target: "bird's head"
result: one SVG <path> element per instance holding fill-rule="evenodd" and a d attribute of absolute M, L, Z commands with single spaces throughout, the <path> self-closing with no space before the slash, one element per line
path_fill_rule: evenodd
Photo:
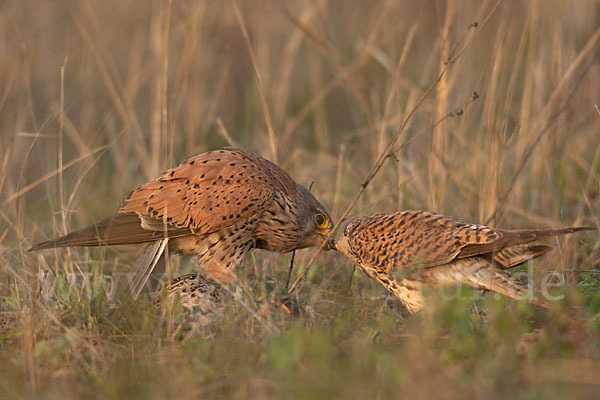
<path fill-rule="evenodd" d="M 301 202 L 303 210 L 298 213 L 299 220 L 298 227 L 299 244 L 298 248 L 302 248 L 316 246 L 320 246 L 324 241 L 328 240 L 328 236 L 333 230 L 335 226 L 331 218 L 326 210 L 313 195 L 310 191 L 300 185 L 297 185 L 299 193 L 303 201 Z"/>
<path fill-rule="evenodd" d="M 349 242 L 352 236 L 355 229 L 365 218 L 360 218 L 352 221 L 348 224 L 341 236 L 335 244 L 332 240 L 328 245 L 328 249 L 336 250 L 341 252 L 351 257 L 351 259 L 354 255 L 350 248 Z"/>
<path fill-rule="evenodd" d="M 291 196 L 287 196 L 280 193 L 275 193 L 271 208 L 266 210 L 255 234 L 256 238 L 255 247 L 277 252 L 284 253 L 299 249 L 321 245 L 333 230 L 334 226 L 333 221 L 326 210 L 307 189 L 297 184 L 296 192 Z"/>

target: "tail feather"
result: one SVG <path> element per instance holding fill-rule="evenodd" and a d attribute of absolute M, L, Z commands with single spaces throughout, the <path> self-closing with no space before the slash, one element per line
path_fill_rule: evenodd
<path fill-rule="evenodd" d="M 550 237 L 571 234 L 576 232 L 596 230 L 596 228 L 590 227 L 569 227 L 571 228 L 555 229 L 529 230 L 497 230 L 502 236 L 498 239 L 490 243 L 480 244 L 469 244 L 462 248 L 456 259 L 468 258 L 474 256 L 495 252 L 499 252 L 506 248 L 529 243 L 538 240 Z"/>
<path fill-rule="evenodd" d="M 145 246 L 142 254 L 136 259 L 136 261 L 132 267 L 133 279 L 126 278 L 126 285 L 122 284 L 119 290 L 122 292 L 128 289 L 133 298 L 137 298 L 146 286 L 148 280 L 152 274 L 155 268 L 163 256 L 169 239 L 162 239 Z"/>
<path fill-rule="evenodd" d="M 540 256 L 551 250 L 552 247 L 544 245 L 516 245 L 505 248 L 493 255 L 493 260 L 503 268 L 511 268 L 521 264 L 529 260 Z"/>
<path fill-rule="evenodd" d="M 178 236 L 190 233 L 189 229 L 174 229 L 170 226 L 168 230 L 155 230 L 145 229 L 142 225 L 140 217 L 134 213 L 118 213 L 103 220 L 98 223 L 72 232 L 64 236 L 36 244 L 27 251 L 34 251 L 58 247 L 95 246 L 109 245 L 136 244 L 150 242 L 160 240 L 166 237 L 171 237 Z"/>
<path fill-rule="evenodd" d="M 521 244 L 527 243 L 532 241 L 546 238 L 554 236 L 558 236 L 575 233 L 576 232 L 596 230 L 596 228 L 592 227 L 567 227 L 569 228 L 555 229 L 545 229 L 523 230 L 519 230 L 503 231 L 503 233 L 509 232 L 507 236 L 510 238 L 515 235 L 519 239 Z"/>

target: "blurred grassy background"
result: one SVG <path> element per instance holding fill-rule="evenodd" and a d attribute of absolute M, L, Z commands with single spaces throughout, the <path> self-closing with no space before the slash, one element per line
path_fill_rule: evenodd
<path fill-rule="evenodd" d="M 594 274 L 575 271 L 597 269 L 600 244 L 596 233 L 567 237 L 555 243 L 557 250 L 536 265 L 537 270 L 564 270 L 568 302 L 582 306 L 580 322 L 564 321 L 558 309 L 545 312 L 488 297 L 478 302 L 488 315 L 486 325 L 467 309 L 471 301 L 443 302 L 432 315 L 406 319 L 400 306 L 338 254 L 320 255 L 299 295 L 304 309 L 298 317 L 267 308 L 259 298 L 285 280 L 289 257 L 255 251 L 244 271 L 243 301 L 230 301 L 211 341 L 203 338 L 178 315 L 162 316 L 144 299 L 114 308 L 101 293 L 91 299 L 81 282 L 49 299 L 40 294 L 42 272 L 50 283 L 66 279 L 65 272 L 88 272 L 93 285 L 127 262 L 127 251 L 79 249 L 27 254 L 30 244 L 99 220 L 115 211 L 128 191 L 189 156 L 231 144 L 251 150 L 277 162 L 305 187 L 314 181 L 313 191 L 336 220 L 407 113 L 442 69 L 456 42 L 469 46 L 411 120 L 400 140 L 398 149 L 367 188 L 352 216 L 412 208 L 433 210 L 471 222 L 485 223 L 505 195 L 520 165 L 553 114 L 567 106 L 540 139 L 491 225 L 506 227 L 556 227 L 579 224 L 598 226 L 600 211 L 600 66 L 600 3 L 596 0 L 503 1 L 486 22 L 495 1 L 247 1 L 235 3 L 228 1 L 9 1 L 0 2 L 0 316 L 0 392 L 9 397 L 170 397 L 297 398 L 330 397 L 496 398 L 581 397 L 597 394 L 600 374 L 598 320 L 592 317 L 600 308 L 600 297 Z M 307 262 L 314 250 L 298 251 L 297 266 Z M 174 265 L 182 270 L 191 266 L 186 261 Z"/>

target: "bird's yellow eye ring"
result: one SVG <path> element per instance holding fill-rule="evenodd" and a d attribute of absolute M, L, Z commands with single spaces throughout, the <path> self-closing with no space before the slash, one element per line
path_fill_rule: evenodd
<path fill-rule="evenodd" d="M 329 223 L 327 217 L 322 213 L 319 212 L 315 214 L 314 219 L 315 223 L 318 228 L 323 228 L 321 229 L 327 228 L 327 227 Z"/>

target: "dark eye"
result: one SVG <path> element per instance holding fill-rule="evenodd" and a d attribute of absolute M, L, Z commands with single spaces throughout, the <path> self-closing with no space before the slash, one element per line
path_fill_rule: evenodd
<path fill-rule="evenodd" d="M 314 219 L 317 226 L 317 227 L 322 228 L 326 228 L 328 224 L 328 221 L 324 214 L 320 213 L 316 213 Z"/>

